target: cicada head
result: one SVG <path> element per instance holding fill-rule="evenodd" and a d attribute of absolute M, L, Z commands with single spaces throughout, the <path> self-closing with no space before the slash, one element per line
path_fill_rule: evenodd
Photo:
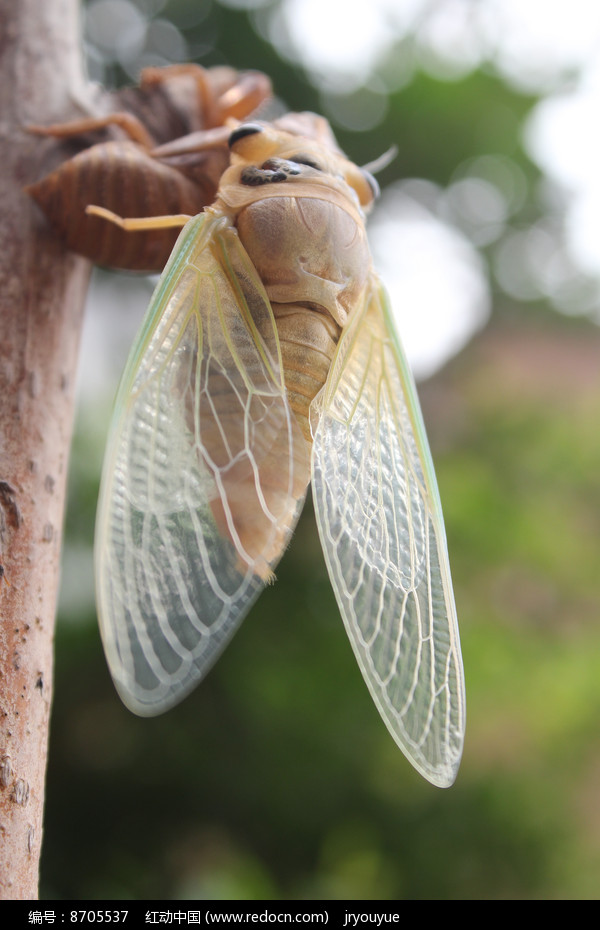
<path fill-rule="evenodd" d="M 243 182 L 250 185 L 248 170 L 261 171 L 285 172 L 289 175 L 302 174 L 303 179 L 308 178 L 331 188 L 342 182 L 349 187 L 364 212 L 368 211 L 379 192 L 377 183 L 369 172 L 362 169 L 346 158 L 337 145 L 328 123 L 322 118 L 310 113 L 288 114 L 273 123 L 254 122 L 242 124 L 233 131 L 229 139 L 232 167 L 247 171 Z M 272 180 L 280 180 L 279 175 L 275 174 Z M 262 183 L 258 173 L 256 184 Z M 230 179 L 224 175 L 223 184 Z"/>

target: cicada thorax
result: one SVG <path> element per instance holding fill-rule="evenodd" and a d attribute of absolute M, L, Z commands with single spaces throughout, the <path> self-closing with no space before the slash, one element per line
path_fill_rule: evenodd
<path fill-rule="evenodd" d="M 246 159 L 274 149 L 276 153 L 258 163 L 238 163 L 224 176 L 220 189 L 221 201 L 238 206 L 235 223 L 241 240 L 261 279 L 271 303 L 278 330 L 288 400 L 307 442 L 311 441 L 310 406 L 325 383 L 341 332 L 364 290 L 371 267 L 371 260 L 361 208 L 370 204 L 373 193 L 364 175 L 336 150 L 313 141 L 295 139 L 285 132 L 260 130 L 259 137 L 240 135 L 240 144 L 234 140 L 233 150 L 243 147 Z"/>
<path fill-rule="evenodd" d="M 325 383 L 341 332 L 365 285 L 370 262 L 364 227 L 340 206 L 327 201 L 299 196 L 260 200 L 243 209 L 238 217 L 237 226 L 240 237 L 260 276 L 270 300 L 277 325 L 288 400 L 307 441 L 311 440 L 309 412 L 311 403 Z"/>

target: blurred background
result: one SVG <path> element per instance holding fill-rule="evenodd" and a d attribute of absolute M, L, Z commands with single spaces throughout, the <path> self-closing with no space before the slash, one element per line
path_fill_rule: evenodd
<path fill-rule="evenodd" d="M 263 70 L 273 79 L 280 109 L 314 110 L 328 116 L 344 151 L 358 164 L 368 163 L 396 144 L 399 155 L 379 176 L 383 193 L 369 223 L 376 264 L 393 297 L 400 331 L 416 374 L 443 501 L 465 663 L 468 708 L 465 753 L 456 785 L 446 792 L 431 787 L 412 770 L 377 717 L 346 639 L 320 552 L 310 500 L 274 585 L 266 591 L 207 680 L 179 707 L 159 719 L 139 720 L 123 709 L 110 682 L 96 625 L 92 575 L 92 538 L 100 465 L 115 384 L 155 282 L 130 275 L 95 272 L 82 350 L 79 413 L 72 461 L 61 601 L 56 643 L 56 691 L 52 724 L 41 892 L 42 898 L 401 899 L 597 898 L 600 894 L 600 317 L 600 6 L 581 0 L 183 0 L 94 0 L 83 6 L 82 25 L 90 76 L 112 87 L 136 81 L 142 66 L 189 60 Z"/>

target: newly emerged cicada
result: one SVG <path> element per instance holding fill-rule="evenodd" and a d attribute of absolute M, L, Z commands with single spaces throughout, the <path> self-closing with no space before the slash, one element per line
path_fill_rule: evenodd
<path fill-rule="evenodd" d="M 289 541 L 311 480 L 320 539 L 339 608 L 367 686 L 392 736 L 417 770 L 437 786 L 453 783 L 461 757 L 465 718 L 463 670 L 443 521 L 434 473 L 415 388 L 397 336 L 386 294 L 374 271 L 363 220 L 374 196 L 374 179 L 346 159 L 312 116 L 301 114 L 296 122 L 241 124 L 230 135 L 231 164 L 222 176 L 215 204 L 187 222 L 157 286 L 119 387 L 103 472 L 96 533 L 96 581 L 101 632 L 115 684 L 125 704 L 139 715 L 157 715 L 183 698 L 209 670 L 268 581 Z M 124 222 L 127 229 L 183 223 L 184 217 Z M 312 124 L 315 131 L 299 136 L 292 127 Z"/>

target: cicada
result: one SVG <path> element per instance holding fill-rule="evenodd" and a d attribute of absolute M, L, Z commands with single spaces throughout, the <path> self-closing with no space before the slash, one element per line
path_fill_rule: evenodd
<path fill-rule="evenodd" d="M 206 675 L 273 574 L 291 536 L 311 482 L 319 536 L 338 606 L 367 687 L 393 738 L 419 772 L 438 787 L 453 783 L 461 757 L 465 718 L 463 670 L 445 534 L 437 486 L 415 387 L 399 341 L 387 295 L 372 266 L 364 220 L 375 196 L 375 181 L 343 155 L 317 117 L 301 114 L 294 122 L 240 124 L 229 136 L 231 163 L 221 178 L 216 202 L 197 216 L 122 221 L 104 211 L 104 217 L 129 229 L 186 223 L 157 286 L 118 389 L 102 477 L 95 546 L 98 612 L 103 642 L 116 687 L 127 707 L 141 715 L 156 715 L 180 701 Z M 294 126 L 314 128 L 299 135 Z"/>

